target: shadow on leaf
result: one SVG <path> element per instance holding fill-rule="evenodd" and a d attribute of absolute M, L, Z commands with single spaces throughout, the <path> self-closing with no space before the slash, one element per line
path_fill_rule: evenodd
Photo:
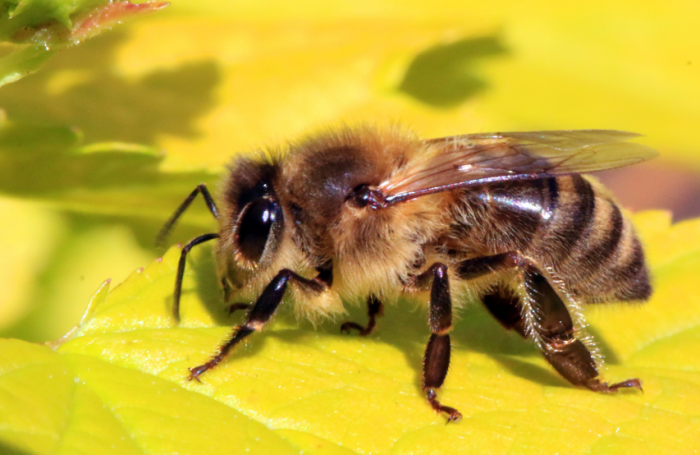
<path fill-rule="evenodd" d="M 123 77 L 117 68 L 116 55 L 127 35 L 125 31 L 115 31 L 75 47 L 67 49 L 47 64 L 42 72 L 0 89 L 0 103 L 11 118 L 38 122 L 78 125 L 90 142 L 115 140 L 138 143 L 153 144 L 158 136 L 167 135 L 194 139 L 199 133 L 194 122 L 214 106 L 214 90 L 222 78 L 215 61 L 188 62 L 172 69 L 155 71 L 139 77 Z"/>
<path fill-rule="evenodd" d="M 7 443 L 0 442 L 0 453 L 4 455 L 28 455 L 32 454 L 28 451 L 25 451 L 20 449 L 6 444 Z"/>
<path fill-rule="evenodd" d="M 527 380 L 539 385 L 554 387 L 564 387 L 573 388 L 576 387 L 572 385 L 556 373 L 553 368 L 543 367 L 526 362 L 513 357 L 494 355 L 493 358 L 512 374 L 516 376 Z"/>
<path fill-rule="evenodd" d="M 503 55 L 507 53 L 507 49 L 496 35 L 476 38 L 467 38 L 448 44 L 440 44 L 424 51 L 415 57 L 409 66 L 403 80 L 399 86 L 399 90 L 417 99 L 422 102 L 436 107 L 447 108 L 456 106 L 488 87 L 487 82 L 474 74 L 476 68 L 484 59 Z"/>

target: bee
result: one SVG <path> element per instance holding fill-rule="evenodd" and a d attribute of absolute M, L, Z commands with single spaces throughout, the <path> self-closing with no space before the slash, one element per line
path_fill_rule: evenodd
<path fill-rule="evenodd" d="M 503 326 L 534 342 L 550 365 L 571 384 L 602 392 L 615 392 L 623 388 L 642 388 L 639 378 L 609 384 L 599 376 L 600 358 L 591 340 L 584 336 L 580 304 L 647 300 L 652 292 L 644 253 L 630 220 L 625 217 L 610 193 L 595 180 L 581 174 L 633 164 L 655 157 L 655 150 L 630 141 L 636 134 L 607 130 L 547 131 L 475 134 L 424 140 L 398 127 L 359 126 L 329 130 L 281 148 L 235 158 L 219 192 L 220 210 L 204 184 L 198 186 L 175 212 L 158 236 L 162 239 L 199 193 L 219 223 L 219 232 L 201 235 L 183 246 L 176 277 L 173 312 L 177 321 L 186 256 L 193 246 L 215 239 L 217 265 L 227 302 L 235 309 L 247 309 L 247 315 L 208 362 L 190 369 L 190 381 L 217 366 L 241 340 L 263 328 L 283 301 L 292 301 L 298 316 L 312 319 L 344 313 L 344 302 L 367 302 L 368 323 L 344 322 L 340 331 L 370 335 L 385 304 L 404 298 L 428 301 L 430 334 L 424 356 L 422 387 L 430 407 L 451 421 L 461 420 L 461 412 L 438 401 L 437 392 L 444 382 L 450 361 L 453 309 L 478 300 Z"/>

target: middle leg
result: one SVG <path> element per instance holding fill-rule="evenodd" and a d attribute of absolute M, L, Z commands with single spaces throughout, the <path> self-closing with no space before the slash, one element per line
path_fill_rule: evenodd
<path fill-rule="evenodd" d="M 432 279 L 429 314 L 429 325 L 432 332 L 425 353 L 423 367 L 423 389 L 426 393 L 427 399 L 435 411 L 447 413 L 448 422 L 456 422 L 462 419 L 462 414 L 454 408 L 443 405 L 437 400 L 437 390 L 443 385 L 449 366 L 451 350 L 451 344 L 448 332 L 452 329 L 452 317 L 451 298 L 446 265 L 439 263 L 435 263 L 425 272 L 417 277 L 417 285 L 423 286 Z"/>
<path fill-rule="evenodd" d="M 366 327 L 354 322 L 350 321 L 343 323 L 340 329 L 341 333 L 345 332 L 349 333 L 352 328 L 358 330 L 361 336 L 366 336 L 372 333 L 376 326 L 376 316 L 383 316 L 383 306 L 381 301 L 373 294 L 368 297 L 367 303 L 368 307 L 368 323 Z"/>

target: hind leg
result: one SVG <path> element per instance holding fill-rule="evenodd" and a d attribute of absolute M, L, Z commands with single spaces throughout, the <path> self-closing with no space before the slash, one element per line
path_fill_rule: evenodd
<path fill-rule="evenodd" d="M 522 310 L 520 300 L 511 290 L 504 287 L 499 287 L 494 292 L 487 294 L 482 297 L 482 301 L 486 308 L 492 316 L 508 330 L 514 330 L 526 339 L 527 336 L 525 327 L 521 312 Z"/>
<path fill-rule="evenodd" d="M 490 265 L 492 270 L 499 268 L 505 268 L 511 265 L 521 271 L 527 295 L 528 305 L 524 305 L 520 298 L 509 289 L 502 287 L 484 296 L 482 300 L 487 309 L 506 329 L 514 330 L 524 337 L 534 339 L 547 361 L 566 379 L 574 385 L 583 386 L 595 391 L 608 392 L 615 392 L 619 389 L 633 387 L 641 390 L 641 382 L 636 378 L 612 384 L 601 381 L 594 357 L 582 341 L 576 338 L 573 321 L 567 307 L 548 281 L 538 269 L 528 261 L 515 256 L 518 253 L 510 253 L 511 262 L 502 259 L 505 255 L 493 256 Z M 459 267 L 466 275 L 470 269 L 468 260 Z M 486 259 L 480 259 L 479 265 Z"/>
<path fill-rule="evenodd" d="M 525 333 L 531 333 L 534 338 L 539 341 L 538 345 L 547 361 L 565 378 L 575 385 L 583 386 L 595 391 L 608 392 L 614 392 L 621 388 L 635 387 L 641 390 L 641 382 L 636 378 L 612 384 L 600 381 L 596 363 L 591 353 L 582 341 L 575 337 L 573 322 L 566 306 L 546 278 L 533 265 L 527 265 L 524 273 L 526 287 L 531 304 L 531 317 L 525 319 L 530 321 L 531 328 Z"/>

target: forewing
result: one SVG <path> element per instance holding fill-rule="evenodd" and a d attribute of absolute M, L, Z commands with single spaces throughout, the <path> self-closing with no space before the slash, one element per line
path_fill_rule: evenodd
<path fill-rule="evenodd" d="M 474 134 L 427 140 L 422 143 L 423 149 L 420 154 L 408 160 L 408 164 L 382 183 L 378 188 L 388 201 L 398 201 L 450 189 L 478 185 L 495 181 L 530 179 L 554 175 L 592 172 L 634 164 L 653 158 L 658 153 L 647 146 L 624 141 L 640 136 L 634 133 L 606 130 L 577 130 L 573 131 L 545 131 Z"/>

